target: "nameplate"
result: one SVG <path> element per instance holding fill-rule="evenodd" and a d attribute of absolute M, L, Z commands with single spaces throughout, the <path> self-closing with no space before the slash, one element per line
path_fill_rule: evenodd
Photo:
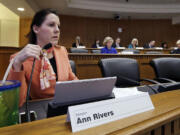
<path fill-rule="evenodd" d="M 152 103 L 148 93 L 143 93 L 136 95 L 125 97 L 107 100 L 91 103 L 73 106 L 70 106 L 68 109 L 67 121 L 71 122 L 72 132 L 76 132 L 82 130 L 97 126 L 114 121 L 131 116 L 140 113 L 154 109 L 154 107 Z"/>

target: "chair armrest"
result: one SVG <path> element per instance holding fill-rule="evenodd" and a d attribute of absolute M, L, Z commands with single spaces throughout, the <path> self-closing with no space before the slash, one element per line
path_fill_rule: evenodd
<path fill-rule="evenodd" d="M 140 79 L 140 81 L 145 81 L 155 84 L 162 84 L 157 81 L 149 79 L 143 78 L 144 79 Z"/>
<path fill-rule="evenodd" d="M 154 80 L 167 82 L 174 83 L 178 83 L 176 81 L 166 78 L 157 78 Z"/>

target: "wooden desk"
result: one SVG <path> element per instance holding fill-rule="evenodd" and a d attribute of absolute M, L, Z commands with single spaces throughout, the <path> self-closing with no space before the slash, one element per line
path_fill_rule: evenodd
<path fill-rule="evenodd" d="M 173 49 L 161 49 L 163 50 L 159 49 L 149 48 L 150 49 L 144 48 L 146 49 L 139 49 L 140 53 L 141 54 L 145 54 L 150 51 L 157 52 L 161 52 L 163 54 L 170 54 L 170 51 Z M 92 53 L 92 50 L 102 50 L 99 48 L 84 48 L 87 49 L 89 53 Z M 126 49 L 115 49 L 118 51 L 116 52 L 120 52 Z M 70 48 L 67 48 L 67 49 L 70 54 Z M 127 49 L 129 48 L 125 48 Z"/>
<path fill-rule="evenodd" d="M 152 101 L 156 109 L 146 112 L 133 116 L 119 120 L 106 124 L 100 126 L 75 133 L 73 134 L 78 135 L 133 135 L 179 135 L 180 133 L 180 90 L 175 90 L 177 91 L 173 91 L 154 95 L 151 96 Z M 0 128 L 0 134 L 3 135 L 70 135 L 72 134 L 70 124 L 65 122 L 66 120 L 66 115 L 62 116 L 60 116 L 43 120 L 36 121 L 34 122 L 16 125 L 8 127 Z"/>

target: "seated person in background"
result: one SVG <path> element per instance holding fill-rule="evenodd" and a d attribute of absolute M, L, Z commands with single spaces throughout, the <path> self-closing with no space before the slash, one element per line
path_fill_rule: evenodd
<path fill-rule="evenodd" d="M 22 106 L 26 100 L 27 86 L 30 80 L 30 76 L 33 63 L 33 59 L 36 58 L 33 76 L 30 93 L 31 100 L 32 99 L 53 98 L 55 91 L 55 87 L 56 81 L 62 81 L 77 80 L 77 78 L 72 71 L 69 61 L 68 56 L 67 50 L 62 46 L 58 45 L 58 43 L 60 32 L 60 28 L 59 30 L 60 24 L 59 15 L 54 10 L 50 9 L 45 9 L 36 13 L 32 21 L 29 34 L 29 43 L 22 50 L 15 54 L 10 57 L 15 59 L 11 70 L 8 77 L 8 80 L 19 80 L 21 83 L 19 100 L 19 106 Z M 47 50 L 42 50 L 43 47 L 51 42 L 52 46 Z"/>
<path fill-rule="evenodd" d="M 120 45 L 120 41 L 121 41 L 119 37 L 117 38 L 115 43 L 113 43 L 112 47 L 116 48 L 121 47 L 123 46 Z"/>
<path fill-rule="evenodd" d="M 72 47 L 76 47 L 77 48 L 79 46 L 83 46 L 83 45 L 80 41 L 80 36 L 77 36 L 75 40 L 75 43 L 72 44 Z"/>
<path fill-rule="evenodd" d="M 161 46 L 163 49 L 168 49 L 168 47 L 167 42 L 163 42 L 162 41 Z"/>
<path fill-rule="evenodd" d="M 170 52 L 173 54 L 180 54 L 180 41 L 179 39 L 176 43 L 176 44 L 178 48 Z"/>
<path fill-rule="evenodd" d="M 93 43 L 92 48 L 97 48 L 102 47 L 100 43 L 100 40 L 98 38 L 96 41 L 95 39 L 94 45 Z"/>
<path fill-rule="evenodd" d="M 114 40 L 110 37 L 105 37 L 105 40 L 104 38 L 103 44 L 105 47 L 101 49 L 101 53 L 106 53 L 113 54 L 117 54 L 117 50 L 116 49 L 112 47 L 113 41 Z"/>
<path fill-rule="evenodd" d="M 144 48 L 154 48 L 155 46 L 155 41 L 153 40 L 148 43 L 149 44 L 144 45 Z"/>
<path fill-rule="evenodd" d="M 134 48 L 134 50 L 137 46 L 138 48 L 138 39 L 137 38 L 133 38 L 131 44 L 128 45 L 128 48 Z"/>

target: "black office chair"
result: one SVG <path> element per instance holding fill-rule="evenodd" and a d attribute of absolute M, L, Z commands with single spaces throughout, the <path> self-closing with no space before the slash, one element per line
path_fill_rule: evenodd
<path fill-rule="evenodd" d="M 150 64 L 153 68 L 155 72 L 156 76 L 156 80 L 160 81 L 161 82 L 172 82 L 170 83 L 180 82 L 180 58 L 157 58 L 150 61 Z"/>
<path fill-rule="evenodd" d="M 116 85 L 118 87 L 124 87 L 139 86 L 141 81 L 147 81 L 153 83 L 158 83 L 157 81 L 146 79 L 140 79 L 139 67 L 137 61 L 133 59 L 127 58 L 110 58 L 106 59 L 101 59 L 99 62 L 99 64 L 102 74 L 103 77 L 108 77 L 117 76 L 117 80 Z"/>
<path fill-rule="evenodd" d="M 100 54 L 101 52 L 101 50 L 97 49 L 99 50 L 92 50 L 92 53 L 95 54 Z"/>
<path fill-rule="evenodd" d="M 76 76 L 76 66 L 74 61 L 72 60 L 70 60 L 70 63 L 72 71 Z"/>
<path fill-rule="evenodd" d="M 70 51 L 72 53 L 88 53 L 88 50 L 83 48 L 71 48 Z"/>

